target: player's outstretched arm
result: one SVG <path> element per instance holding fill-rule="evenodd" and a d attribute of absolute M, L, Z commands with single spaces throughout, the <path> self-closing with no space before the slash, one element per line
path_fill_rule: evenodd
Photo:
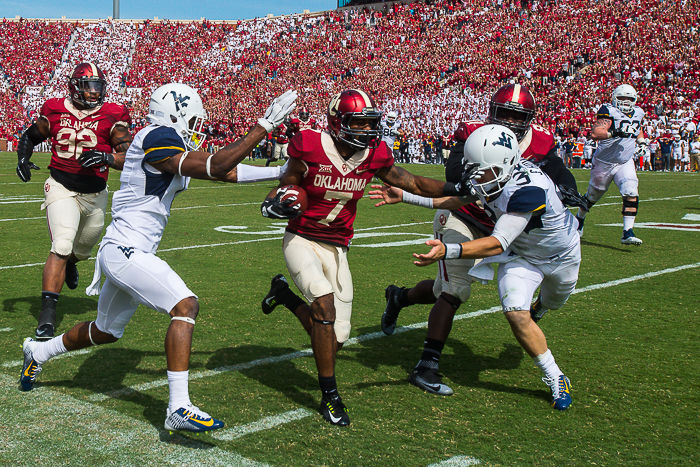
<path fill-rule="evenodd" d="M 446 196 L 470 196 L 475 200 L 469 180 L 473 175 L 473 168 L 466 169 L 459 183 L 443 182 L 431 178 L 415 175 L 400 167 L 393 165 L 390 167 L 381 169 L 375 175 L 386 183 L 397 187 L 414 194 L 434 198 L 438 198 Z"/>
<path fill-rule="evenodd" d="M 375 204 L 375 208 L 387 204 L 394 204 L 402 202 L 429 208 L 453 210 L 468 204 L 464 200 L 459 197 L 454 196 L 437 198 L 429 198 L 405 192 L 399 188 L 388 185 L 370 185 L 374 189 L 369 192 L 370 199 L 377 199 L 382 200 Z"/>
<path fill-rule="evenodd" d="M 49 121 L 41 115 L 38 120 L 25 131 L 20 138 L 17 146 L 18 164 L 16 170 L 18 177 L 24 182 L 28 182 L 31 178 L 31 170 L 37 170 L 40 168 L 30 160 L 34 146 L 39 144 L 47 139 L 50 135 L 49 128 Z"/>
<path fill-rule="evenodd" d="M 426 241 L 426 245 L 432 247 L 427 253 L 423 254 L 414 253 L 414 264 L 418 266 L 427 266 L 439 260 L 444 259 L 475 258 L 483 258 L 497 255 L 504 251 L 500 241 L 496 238 L 492 236 L 487 236 L 472 241 L 464 242 L 459 244 L 453 243 L 446 244 L 439 240 L 433 239 Z"/>
<path fill-rule="evenodd" d="M 205 152 L 195 151 L 180 153 L 154 164 L 159 169 L 170 173 L 183 175 L 201 179 L 216 179 L 223 180 L 237 164 L 247 157 L 263 138 L 274 128 L 280 125 L 284 120 L 295 108 L 297 95 L 296 91 L 289 90 L 274 100 L 266 111 L 265 116 L 258 119 L 258 123 L 247 132 L 244 136 L 211 155 Z"/>

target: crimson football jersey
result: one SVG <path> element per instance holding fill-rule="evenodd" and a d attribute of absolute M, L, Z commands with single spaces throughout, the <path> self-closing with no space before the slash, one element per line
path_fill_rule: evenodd
<path fill-rule="evenodd" d="M 300 185 L 308 194 L 308 207 L 301 215 L 289 221 L 287 231 L 315 240 L 341 246 L 348 246 L 353 236 L 353 223 L 356 216 L 357 203 L 364 195 L 366 185 L 380 169 L 393 166 L 394 159 L 390 150 L 383 142 L 376 148 L 359 151 L 346 160 L 339 154 L 329 133 L 318 130 L 303 130 L 293 137 L 288 147 L 288 154 L 290 158 L 298 159 L 306 165 L 307 170 Z"/>
<path fill-rule="evenodd" d="M 546 158 L 549 153 L 555 149 L 555 142 L 552 133 L 541 126 L 532 124 L 525 136 L 519 143 L 522 158 L 530 160 L 536 164 L 541 162 Z M 495 225 L 482 208 L 475 203 L 471 203 L 456 210 L 457 217 L 463 219 L 466 217 L 477 222 L 474 224 L 483 231 L 491 232 Z M 485 122 L 476 120 L 460 123 L 454 135 L 456 140 L 464 142 L 472 132 L 486 124 Z"/>
<path fill-rule="evenodd" d="M 129 113 L 125 106 L 112 103 L 105 103 L 96 108 L 83 110 L 76 108 L 68 98 L 53 98 L 46 101 L 41 109 L 40 114 L 48 120 L 51 140 L 51 151 L 52 155 L 49 167 L 72 174 L 95 176 L 106 180 L 108 176 L 107 166 L 102 166 L 86 168 L 81 166 L 77 159 L 84 151 L 94 150 L 105 152 L 112 152 L 112 147 L 110 141 L 111 132 L 116 124 L 123 124 L 128 128 L 131 122 Z"/>

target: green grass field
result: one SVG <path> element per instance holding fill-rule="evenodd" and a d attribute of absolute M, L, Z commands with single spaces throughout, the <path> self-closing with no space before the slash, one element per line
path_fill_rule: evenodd
<path fill-rule="evenodd" d="M 408 205 L 374 208 L 370 199 L 360 201 L 355 225 L 358 235 L 349 254 L 355 289 L 352 339 L 341 351 L 337 365 L 339 389 L 350 410 L 352 425 L 344 429 L 328 425 L 316 411 L 320 399 L 309 339 L 293 315 L 281 307 L 265 317 L 259 307 L 273 274 L 286 271 L 280 241 L 283 225 L 261 217 L 258 204 L 275 183 L 235 185 L 197 181 L 177 199 L 159 253 L 200 297 L 201 308 L 195 331 L 190 373 L 190 394 L 193 402 L 226 423 L 225 431 L 197 437 L 170 436 L 162 429 L 168 398 L 163 340 L 170 319 L 152 310 L 140 307 L 119 343 L 86 350 L 47 362 L 34 392 L 18 391 L 22 339 L 33 334 L 40 305 L 42 266 L 50 247 L 41 205 L 47 169 L 33 173 L 32 183 L 21 184 L 14 172 L 17 156 L 0 153 L 0 393 L 0 464 L 133 465 L 208 465 L 345 466 L 493 465 L 696 465 L 700 463 L 700 361 L 699 316 L 700 174 L 640 173 L 640 223 L 689 224 L 696 229 L 670 230 L 639 226 L 634 229 L 645 244 L 638 248 L 620 245 L 621 227 L 602 224 L 621 224 L 621 200 L 614 186 L 588 216 L 583 243 L 583 261 L 577 291 L 562 310 L 551 312 L 540 322 L 559 364 L 572 381 L 574 404 L 562 414 L 549 408 L 549 393 L 531 359 L 518 346 L 500 312 L 495 285 L 474 285 L 471 299 L 460 308 L 440 365 L 456 395 L 444 398 L 424 393 L 407 382 L 407 375 L 421 354 L 429 306 L 406 307 L 399 318 L 400 331 L 388 338 L 380 332 L 379 321 L 385 305 L 383 288 L 392 283 L 409 286 L 435 275 L 436 267 L 416 268 L 410 254 L 427 249 L 418 243 L 432 235 L 432 211 Z M 83 293 L 93 274 L 93 259 L 79 264 L 81 279 L 78 290 L 65 289 L 59 302 L 58 333 L 96 316 L 97 299 Z M 442 167 L 408 166 L 415 173 L 441 178 Z M 580 191 L 585 191 L 589 172 L 575 171 Z M 46 168 L 47 155 L 36 155 L 34 161 Z M 110 190 L 118 187 L 118 173 L 111 174 Z"/>

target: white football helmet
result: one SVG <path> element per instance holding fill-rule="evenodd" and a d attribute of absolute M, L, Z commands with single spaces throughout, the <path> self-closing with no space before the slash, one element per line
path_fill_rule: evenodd
<path fill-rule="evenodd" d="M 174 128 L 183 139 L 188 149 L 193 151 L 199 149 L 203 143 L 206 136 L 202 129 L 207 118 L 207 114 L 203 106 L 201 98 L 195 90 L 189 86 L 181 83 L 169 83 L 158 88 L 154 91 L 150 99 L 148 120 L 152 123 Z"/>
<path fill-rule="evenodd" d="M 387 123 L 392 124 L 398 119 L 398 114 L 396 111 L 392 110 L 387 113 L 387 117 L 386 119 Z"/>
<path fill-rule="evenodd" d="M 626 84 L 622 84 L 615 88 L 612 94 L 612 104 L 622 112 L 627 114 L 633 110 L 637 100 L 637 93 L 635 89 L 630 85 Z M 631 98 L 633 100 L 620 100 L 621 97 Z"/>
<path fill-rule="evenodd" d="M 487 198 L 499 194 L 510 179 L 513 171 L 520 159 L 520 154 L 517 138 L 512 130 L 500 125 L 490 124 L 481 127 L 474 131 L 465 142 L 463 164 L 465 168 L 470 164 L 479 164 L 478 176 L 470 180 L 478 195 Z"/>

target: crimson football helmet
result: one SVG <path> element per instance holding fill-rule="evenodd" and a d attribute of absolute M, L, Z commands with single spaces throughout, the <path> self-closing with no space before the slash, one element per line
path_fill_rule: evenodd
<path fill-rule="evenodd" d="M 527 87 L 519 84 L 510 84 L 501 87 L 495 92 L 490 101 L 489 108 L 489 112 L 486 121 L 488 123 L 501 125 L 511 129 L 520 141 L 530 129 L 530 125 L 534 117 L 536 107 L 534 97 Z"/>
<path fill-rule="evenodd" d="M 362 150 L 369 147 L 374 148 L 378 146 L 381 141 L 380 121 L 382 114 L 377 109 L 371 98 L 364 91 L 357 89 L 350 89 L 341 92 L 331 99 L 328 110 L 328 129 L 334 140 L 342 142 L 357 150 Z M 360 129 L 352 128 L 350 123 L 356 120 L 363 120 L 370 123 L 370 129 Z"/>
<path fill-rule="evenodd" d="M 307 123 L 308 122 L 310 118 L 310 114 L 307 108 L 302 108 L 300 112 L 299 113 L 299 120 L 305 123 Z"/>
<path fill-rule="evenodd" d="M 104 73 L 94 64 L 89 62 L 84 62 L 77 65 L 71 74 L 68 81 L 68 86 L 72 102 L 78 107 L 83 109 L 90 108 L 94 108 L 102 105 L 106 92 L 107 85 Z M 86 95 L 87 92 L 97 92 L 99 97 L 95 100 L 89 100 Z"/>

